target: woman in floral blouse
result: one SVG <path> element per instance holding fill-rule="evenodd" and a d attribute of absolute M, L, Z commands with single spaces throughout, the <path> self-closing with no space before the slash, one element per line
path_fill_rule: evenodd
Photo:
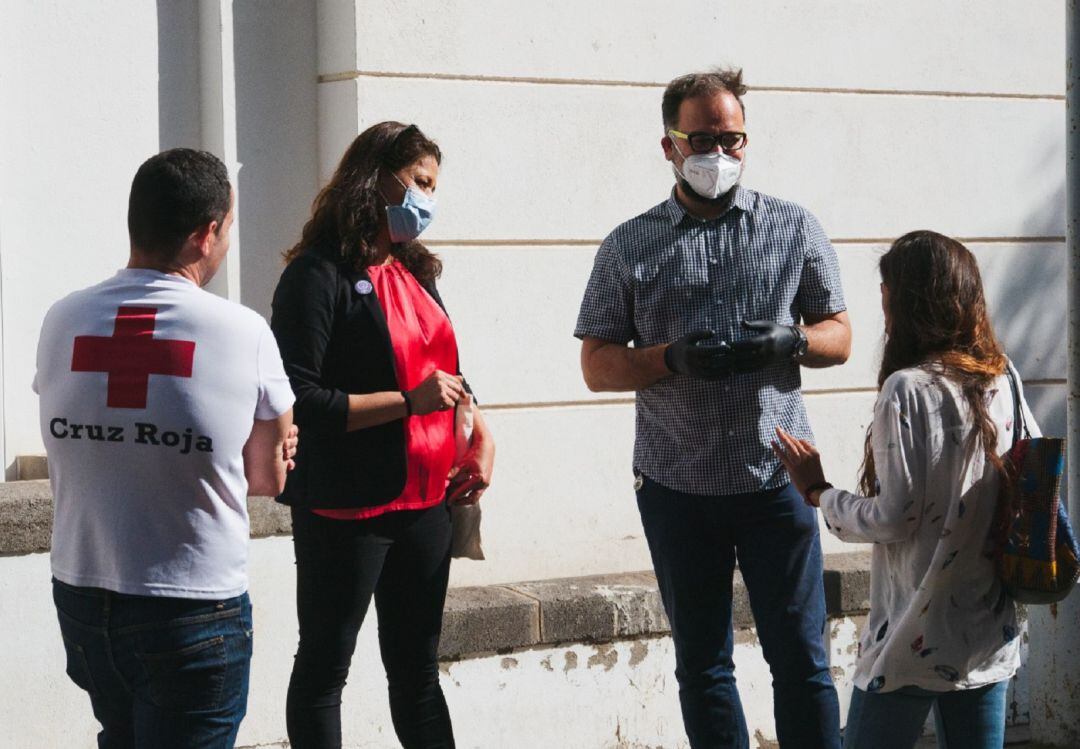
<path fill-rule="evenodd" d="M 934 710 L 939 748 L 1000 749 L 1003 743 L 1007 687 L 1020 662 L 1015 606 L 998 581 L 988 550 L 988 536 L 995 512 L 1003 454 L 1011 446 L 1014 408 L 1006 368 L 1011 366 L 995 336 L 987 314 L 979 270 L 973 255 L 961 243 L 931 231 L 916 231 L 899 238 L 880 260 L 882 302 L 885 318 L 885 340 L 874 419 L 868 433 L 858 494 L 834 488 L 825 479 L 816 448 L 779 430 L 774 448 L 808 503 L 820 507 L 830 531 L 844 541 L 873 543 L 870 614 L 860 638 L 854 691 L 845 730 L 846 749 L 910 749 L 918 739 L 930 709 Z M 1032 436 L 1039 434 L 1026 402 L 1021 404 Z"/>

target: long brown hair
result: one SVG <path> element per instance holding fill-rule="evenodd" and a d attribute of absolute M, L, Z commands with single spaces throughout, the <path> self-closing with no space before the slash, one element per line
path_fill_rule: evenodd
<path fill-rule="evenodd" d="M 386 202 L 378 191 L 378 178 L 383 170 L 397 171 L 428 155 L 441 164 L 441 149 L 415 126 L 388 120 L 371 126 L 357 136 L 345 152 L 332 178 L 314 200 L 311 217 L 304 226 L 299 242 L 283 254 L 287 264 L 305 252 L 321 252 L 356 270 L 363 270 L 376 260 L 375 240 L 379 231 Z M 420 282 L 429 283 L 440 275 L 442 267 L 440 260 L 418 241 L 394 246 L 391 251 Z"/>
<path fill-rule="evenodd" d="M 986 392 L 993 380 L 1006 370 L 1007 360 L 991 326 L 987 311 L 980 272 L 973 254 L 960 242 L 932 231 L 920 230 L 900 236 L 881 258 L 879 266 L 882 282 L 888 293 L 888 326 L 878 378 L 879 390 L 889 376 L 898 370 L 930 364 L 959 386 L 974 421 L 969 447 L 980 445 L 988 461 L 1001 471 L 1005 468 L 996 452 L 997 430 L 988 414 Z M 876 476 L 869 428 L 865 442 L 860 488 L 864 495 L 876 494 Z"/>

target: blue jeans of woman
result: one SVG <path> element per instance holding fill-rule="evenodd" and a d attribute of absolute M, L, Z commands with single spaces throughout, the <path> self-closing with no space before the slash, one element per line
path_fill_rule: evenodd
<path fill-rule="evenodd" d="M 365 520 L 332 520 L 295 507 L 292 512 L 297 571 L 297 604 L 299 624 L 299 645 L 288 689 L 287 708 L 288 733 L 292 749 L 336 749 L 341 746 L 341 698 L 359 631 L 373 596 L 377 611 L 380 652 L 387 673 L 392 723 L 404 749 L 454 749 L 450 717 L 439 681 L 437 653 L 449 573 L 451 528 L 447 505 L 442 504 L 428 509 L 397 511 Z"/>
<path fill-rule="evenodd" d="M 823 563 L 816 515 L 792 486 L 746 494 L 702 496 L 676 492 L 643 476 L 636 497 L 675 646 L 676 672 L 685 727 L 692 749 L 745 749 L 750 743 L 734 675 L 732 606 L 733 578 L 736 560 L 745 584 L 763 653 L 773 675 L 774 709 L 778 739 L 783 749 L 839 749 L 839 708 L 823 640 L 826 617 L 823 581 Z"/>
<path fill-rule="evenodd" d="M 71 586 L 54 579 L 53 594 L 67 658 L 67 672 L 72 681 L 89 694 L 94 715 L 103 727 L 97 738 L 100 749 L 227 749 L 232 747 L 246 710 L 252 642 L 252 615 L 248 594 L 220 601 L 125 595 L 101 589 Z"/>
<path fill-rule="evenodd" d="M 869 693 L 855 687 L 844 734 L 844 749 L 911 749 L 919 739 L 930 710 L 934 711 L 938 749 L 999 749 L 1003 747 L 1008 680 L 978 688 L 946 692 L 936 692 L 914 687 L 906 687 L 894 691 Z"/>

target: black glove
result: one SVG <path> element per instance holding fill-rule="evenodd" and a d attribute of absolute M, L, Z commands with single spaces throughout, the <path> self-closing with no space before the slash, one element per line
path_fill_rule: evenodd
<path fill-rule="evenodd" d="M 748 338 L 730 344 L 731 354 L 730 358 L 734 371 L 742 373 L 756 371 L 775 363 L 794 359 L 797 353 L 805 353 L 805 334 L 794 326 L 784 326 L 768 321 L 743 321 L 742 325 L 745 329 L 757 333 Z"/>
<path fill-rule="evenodd" d="M 712 330 L 697 330 L 671 344 L 664 350 L 664 360 L 667 367 L 674 372 L 701 379 L 712 380 L 719 379 L 731 373 L 730 348 L 725 341 L 715 345 L 702 345 L 701 341 L 714 337 Z"/>

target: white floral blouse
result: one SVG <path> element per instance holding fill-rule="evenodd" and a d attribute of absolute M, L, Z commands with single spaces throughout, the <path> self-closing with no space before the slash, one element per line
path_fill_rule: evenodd
<path fill-rule="evenodd" d="M 1020 663 L 1015 608 L 996 578 L 987 543 L 998 493 L 998 473 L 968 437 L 974 429 L 960 388 L 930 365 L 897 371 L 884 382 L 875 406 L 872 443 L 879 495 L 867 498 L 834 488 L 822 492 L 819 503 L 832 534 L 845 541 L 872 542 L 871 605 L 866 626 L 861 635 L 854 685 L 868 692 L 887 692 L 910 685 L 938 692 L 973 688 L 1011 678 Z M 1013 443 L 1013 400 L 1007 376 L 1002 374 L 988 393 L 988 411 L 998 430 L 997 452 L 1002 455 Z M 1041 435 L 1025 401 L 1020 389 L 1027 428 L 1033 436 Z"/>

